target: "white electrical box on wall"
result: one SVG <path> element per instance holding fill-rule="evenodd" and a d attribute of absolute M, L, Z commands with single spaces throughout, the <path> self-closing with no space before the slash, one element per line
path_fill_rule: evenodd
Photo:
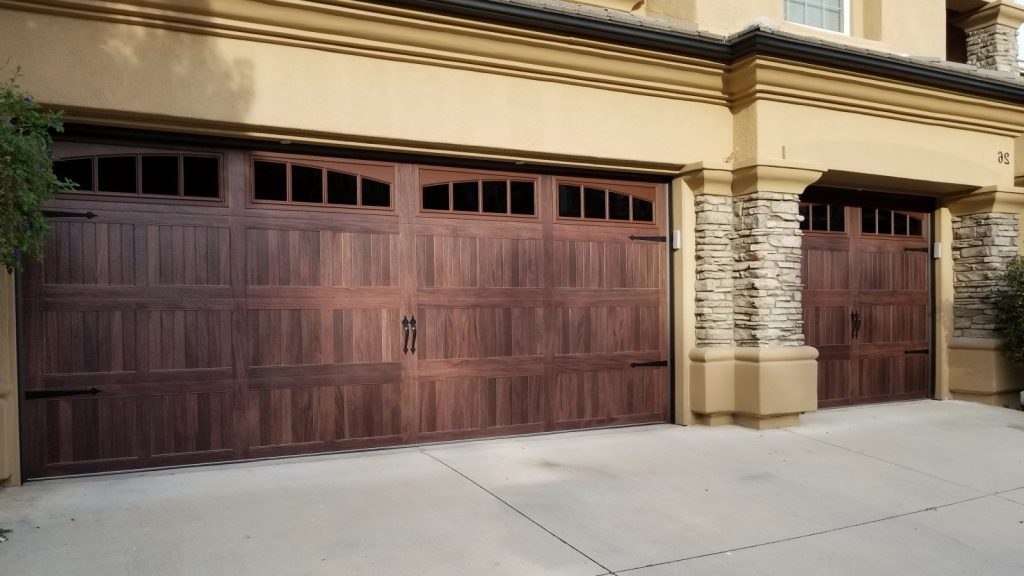
<path fill-rule="evenodd" d="M 671 248 L 674 250 L 679 250 L 681 247 L 681 230 L 677 229 L 672 231 L 671 240 Z"/>
<path fill-rule="evenodd" d="M 932 252 L 933 256 L 933 259 L 940 259 L 942 256 L 942 244 L 939 242 L 933 242 L 933 248 Z"/>

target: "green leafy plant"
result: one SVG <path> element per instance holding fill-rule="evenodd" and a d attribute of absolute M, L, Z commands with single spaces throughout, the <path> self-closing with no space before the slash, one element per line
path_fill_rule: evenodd
<path fill-rule="evenodd" d="M 48 110 L 37 103 L 18 86 L 16 72 L 13 77 L 0 84 L 0 264 L 10 272 L 21 269 L 23 262 L 29 258 L 37 259 L 41 256 L 44 239 L 49 227 L 42 213 L 42 207 L 56 192 L 71 189 L 73 185 L 54 176 L 51 152 L 52 133 L 62 131 L 61 113 Z"/>
<path fill-rule="evenodd" d="M 1024 258 L 1016 256 L 1008 263 L 1002 276 L 997 296 L 997 323 L 1005 340 L 1005 346 L 1004 351 L 1008 359 L 1014 364 L 1024 367 Z"/>

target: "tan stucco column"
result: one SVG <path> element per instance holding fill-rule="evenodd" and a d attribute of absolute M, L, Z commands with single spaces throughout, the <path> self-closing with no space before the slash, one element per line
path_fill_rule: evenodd
<path fill-rule="evenodd" d="M 19 436 L 17 374 L 16 328 L 15 313 L 15 276 L 0 269 L 0 486 L 11 486 L 20 484 Z"/>
<path fill-rule="evenodd" d="M 691 410 L 701 424 L 735 423 L 757 428 L 798 425 L 800 413 L 817 409 L 817 350 L 803 345 L 800 263 L 799 195 L 824 171 L 783 161 L 759 161 L 733 166 L 729 169 L 702 165 L 683 177 L 693 192 L 696 215 L 695 238 L 695 318 L 696 346 L 689 351 L 691 398 Z"/>
<path fill-rule="evenodd" d="M 951 398 L 967 400 L 1016 408 L 1020 407 L 1020 393 L 1024 388 L 1024 370 L 1009 363 L 1001 350 L 1003 344 L 997 329 L 994 309 L 998 282 L 1007 262 L 1021 252 L 1020 220 L 1024 205 L 1024 188 L 999 189 L 994 187 L 979 190 L 946 205 L 951 215 L 952 281 L 953 286 L 952 333 L 946 333 L 946 353 L 939 358 L 947 364 L 940 367 L 941 383 Z"/>
<path fill-rule="evenodd" d="M 982 68 L 1013 73 L 1018 72 L 1018 30 L 1024 22 L 1024 7 L 1011 0 L 994 0 L 983 6 L 958 18 L 955 23 L 966 32 L 967 38 L 966 50 L 968 63 Z"/>

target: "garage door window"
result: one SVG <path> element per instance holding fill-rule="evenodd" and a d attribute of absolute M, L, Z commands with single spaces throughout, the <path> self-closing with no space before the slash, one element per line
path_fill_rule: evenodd
<path fill-rule="evenodd" d="M 558 187 L 558 214 L 560 218 L 602 221 L 617 221 L 654 222 L 653 202 L 645 199 L 618 191 L 592 186 L 570 183 L 561 183 Z"/>
<path fill-rule="evenodd" d="M 61 159 L 54 162 L 54 171 L 58 178 L 72 181 L 77 192 L 109 194 L 122 194 L 219 200 L 221 195 L 221 160 L 219 156 L 182 154 L 130 154 L 126 155 L 94 156 Z"/>
<path fill-rule="evenodd" d="M 833 232 L 840 233 L 845 232 L 845 206 L 838 204 L 814 203 L 802 203 L 798 211 L 801 217 L 800 229 L 805 231 L 822 232 Z"/>
<path fill-rule="evenodd" d="M 869 234 L 900 236 L 923 236 L 923 219 L 918 215 L 885 208 L 876 208 L 864 207 L 862 211 L 862 233 Z"/>
<path fill-rule="evenodd" d="M 436 212 L 475 213 L 489 215 L 534 216 L 536 211 L 534 182 L 509 179 L 482 179 L 484 180 L 459 181 L 426 185 L 421 187 L 421 206 L 424 211 Z"/>
<path fill-rule="evenodd" d="M 309 165 L 299 161 L 295 162 L 257 159 L 253 161 L 252 169 L 253 179 L 253 200 L 259 202 L 277 202 L 308 206 L 312 205 L 350 207 L 390 208 L 392 204 L 392 188 L 389 182 L 340 169 L 334 169 L 330 166 Z"/>

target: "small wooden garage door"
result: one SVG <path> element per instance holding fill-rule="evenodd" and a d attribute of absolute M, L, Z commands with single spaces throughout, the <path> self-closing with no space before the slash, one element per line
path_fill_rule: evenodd
<path fill-rule="evenodd" d="M 666 420 L 668 416 L 668 376 L 666 366 L 630 366 L 667 359 L 666 244 L 633 238 L 665 235 L 663 194 L 660 186 L 229 151 L 181 151 L 60 143 L 60 171 L 80 183 L 81 191 L 59 198 L 53 208 L 72 213 L 93 212 L 97 217 L 56 216 L 44 263 L 30 267 L 21 279 L 23 390 L 23 452 L 28 478 L 176 465 Z"/>
<path fill-rule="evenodd" d="M 867 200 L 856 203 L 835 193 L 809 191 L 801 208 L 803 223 L 804 332 L 807 345 L 818 348 L 818 401 L 821 408 L 927 397 L 931 386 L 931 266 L 927 206 L 918 201 Z"/>

